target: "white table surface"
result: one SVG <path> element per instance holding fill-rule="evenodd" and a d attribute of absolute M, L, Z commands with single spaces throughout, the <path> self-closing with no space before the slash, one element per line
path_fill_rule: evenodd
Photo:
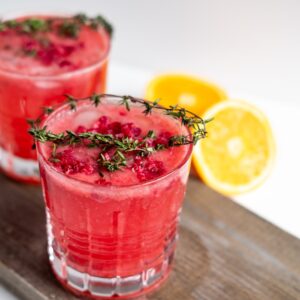
<path fill-rule="evenodd" d="M 230 97 L 236 99 L 242 99 L 254 104 L 264 111 L 270 121 L 276 141 L 276 160 L 274 168 L 271 175 L 263 185 L 254 191 L 234 198 L 237 202 L 276 225 L 290 233 L 300 238 L 300 220 L 299 216 L 300 206 L 300 189 L 298 186 L 300 179 L 300 140 L 299 136 L 300 124 L 300 103 L 293 101 L 287 102 L 261 98 L 257 96 L 246 94 L 241 91 L 237 91 L 232 88 L 228 88 L 227 91 Z M 120 64 L 112 64 L 109 76 L 109 80 L 108 91 L 120 94 L 131 94 L 139 96 L 143 96 L 147 83 L 152 77 L 154 73 L 136 69 L 130 68 Z"/>
<path fill-rule="evenodd" d="M 21 298 L 19 298 L 14 295 L 9 291 L 4 286 L 0 284 L 0 299 L 3 300 L 19 300 L 19 299 L 21 300 Z"/>

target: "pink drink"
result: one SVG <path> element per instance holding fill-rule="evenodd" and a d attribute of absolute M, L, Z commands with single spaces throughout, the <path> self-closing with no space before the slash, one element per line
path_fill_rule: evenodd
<path fill-rule="evenodd" d="M 132 157 L 122 170 L 111 172 L 101 170 L 103 177 L 101 177 L 95 163 L 99 150 L 80 146 L 66 146 L 58 148 L 56 156 L 60 162 L 49 161 L 52 149 L 50 143 L 44 144 L 38 143 L 37 148 L 48 220 L 49 256 L 54 273 L 65 286 L 78 294 L 88 295 L 95 299 L 120 297 L 124 298 L 140 295 L 157 286 L 167 277 L 174 254 L 178 218 L 185 192 L 189 169 L 189 162 L 192 146 L 175 147 L 156 152 L 147 158 Z M 93 131 L 138 139 L 146 134 L 150 129 L 156 133 L 155 141 L 163 144 L 170 135 L 187 134 L 187 129 L 177 121 L 158 112 L 145 116 L 142 112 L 142 108 L 135 106 L 128 111 L 117 103 L 119 100 L 107 98 L 96 109 L 89 101 L 80 101 L 76 111 L 72 111 L 65 105 L 54 111 L 46 120 L 44 124 L 55 134 L 67 129 L 76 132 Z"/>
<path fill-rule="evenodd" d="M 14 29 L 0 30 L 0 167 L 8 176 L 24 181 L 38 181 L 39 178 L 35 152 L 32 148 L 32 140 L 27 133 L 29 127 L 25 119 L 36 119 L 40 113 L 42 107 L 49 106 L 60 102 L 65 98 L 63 94 L 71 94 L 77 97 L 84 97 L 97 92 L 105 92 L 107 62 L 110 45 L 110 39 L 108 33 L 102 28 L 95 30 L 83 24 L 77 38 L 61 36 L 55 32 L 40 32 L 34 36 L 18 32 Z M 38 19 L 47 20 L 54 17 L 44 16 L 33 16 Z M 63 17 L 56 17 L 56 22 L 64 22 Z M 34 17 L 27 16 L 17 19 L 19 21 Z"/>

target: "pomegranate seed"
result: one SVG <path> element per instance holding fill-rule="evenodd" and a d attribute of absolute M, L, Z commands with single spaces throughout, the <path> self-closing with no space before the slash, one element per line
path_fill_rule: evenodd
<path fill-rule="evenodd" d="M 100 185 L 107 186 L 113 185 L 112 184 L 112 183 L 102 178 L 98 179 L 93 183 Z"/>
<path fill-rule="evenodd" d="M 133 123 L 126 123 L 122 125 L 121 130 L 124 135 L 124 136 L 129 137 L 136 137 L 140 135 L 142 131 L 141 130 L 140 128 L 134 126 Z"/>
<path fill-rule="evenodd" d="M 59 153 L 57 153 L 56 158 L 60 161 L 52 163 L 56 166 L 60 168 L 62 172 L 68 175 L 76 174 L 79 173 L 83 173 L 87 175 L 89 175 L 93 174 L 96 170 L 95 166 L 88 160 L 80 160 L 75 157 L 74 158 L 73 149 L 69 148 Z"/>
<path fill-rule="evenodd" d="M 78 133 L 76 134 L 87 132 L 87 128 L 81 125 L 79 126 L 78 127 L 75 131 L 75 133 Z"/>
<path fill-rule="evenodd" d="M 109 120 L 107 116 L 101 116 L 98 120 L 94 125 L 92 128 L 97 131 L 97 132 L 102 133 L 104 134 L 108 132 L 108 120 Z"/>
<path fill-rule="evenodd" d="M 121 123 L 119 122 L 111 122 L 113 123 L 109 123 L 107 127 L 108 129 L 108 133 L 113 134 L 118 134 L 122 132 L 122 130 Z"/>
<path fill-rule="evenodd" d="M 144 158 L 137 156 L 134 161 L 133 168 L 133 169 L 136 173 L 138 178 L 140 181 L 144 181 L 154 179 L 164 174 L 165 170 L 164 165 L 162 161 L 154 160 L 153 159 L 148 157 Z"/>
<path fill-rule="evenodd" d="M 60 68 L 65 67 L 69 67 L 73 65 L 69 60 L 64 60 L 59 63 L 59 67 L 62 67 Z"/>
<path fill-rule="evenodd" d="M 155 145 L 160 144 L 165 145 L 163 146 L 167 146 L 169 142 L 169 140 L 172 135 L 171 133 L 166 131 L 167 132 L 161 132 L 154 142 Z"/>

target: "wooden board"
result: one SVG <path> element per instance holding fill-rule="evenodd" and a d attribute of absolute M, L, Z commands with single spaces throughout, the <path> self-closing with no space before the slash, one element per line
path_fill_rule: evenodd
<path fill-rule="evenodd" d="M 241 207 L 232 201 L 219 195 L 208 188 L 192 177 L 188 185 L 188 189 L 182 219 L 176 261 L 173 273 L 165 285 L 158 291 L 146 298 L 150 300 L 231 300 L 265 299 L 277 300 L 300 299 L 300 241 Z M 58 300 L 78 299 L 61 288 L 52 275 L 47 259 L 46 248 L 45 217 L 40 187 L 28 186 L 11 181 L 0 175 L 0 280 L 5 284 L 22 299 L 35 300 L 45 299 Z"/>

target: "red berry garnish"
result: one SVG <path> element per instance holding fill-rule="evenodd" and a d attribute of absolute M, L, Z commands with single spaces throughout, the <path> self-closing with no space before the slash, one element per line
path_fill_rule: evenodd
<path fill-rule="evenodd" d="M 37 41 L 30 39 L 31 40 L 27 40 L 23 43 L 22 47 L 23 51 L 27 53 L 32 51 L 36 51 L 38 49 L 39 45 Z"/>
<path fill-rule="evenodd" d="M 137 156 L 134 160 L 133 166 L 133 170 L 134 170 L 137 176 L 140 181 L 145 181 L 149 180 L 154 179 L 162 175 L 166 172 L 164 165 L 162 161 L 155 160 L 149 157 L 144 158 L 139 156 Z"/>
<path fill-rule="evenodd" d="M 80 160 L 74 156 L 74 150 L 70 148 L 56 154 L 56 159 L 53 163 L 56 167 L 60 168 L 62 172 L 68 175 L 76 174 L 79 173 L 83 173 L 87 175 L 89 175 L 93 174 L 96 170 L 94 163 L 93 162 L 86 159 L 84 160 Z"/>
<path fill-rule="evenodd" d="M 113 123 L 109 123 L 107 127 L 107 131 L 109 134 L 113 134 L 115 135 L 121 133 L 122 129 L 122 126 L 120 122 L 111 122 Z"/>
<path fill-rule="evenodd" d="M 63 60 L 59 63 L 59 67 L 64 68 L 62 67 L 66 67 L 75 66 L 68 60 Z"/>
<path fill-rule="evenodd" d="M 100 133 L 105 134 L 107 133 L 108 129 L 108 122 L 109 120 L 107 116 L 101 116 L 98 120 L 93 126 L 92 129 L 93 129 Z"/>
<path fill-rule="evenodd" d="M 78 127 L 75 131 L 76 134 L 78 134 L 82 133 L 87 132 L 87 128 L 84 126 L 81 125 L 79 126 Z"/>
<path fill-rule="evenodd" d="M 48 65 L 52 64 L 55 60 L 57 60 L 60 55 L 58 50 L 56 46 L 54 44 L 50 44 L 46 47 L 44 47 L 37 52 L 37 56 L 44 65 Z"/>
<path fill-rule="evenodd" d="M 108 181 L 103 178 L 99 178 L 101 179 L 97 179 L 94 183 L 99 185 L 108 186 L 112 185 L 112 183 Z"/>
<path fill-rule="evenodd" d="M 168 146 L 169 140 L 172 135 L 170 132 L 166 131 L 165 132 L 161 132 L 158 136 L 154 142 L 155 145 L 160 144 L 166 146 Z"/>
<path fill-rule="evenodd" d="M 141 133 L 142 132 L 140 128 L 134 126 L 133 123 L 124 123 L 126 124 L 122 124 L 121 131 L 122 132 L 124 136 L 133 138 L 139 136 Z"/>
<path fill-rule="evenodd" d="M 73 53 L 76 49 L 76 47 L 74 46 L 66 45 L 62 45 L 60 46 L 61 50 L 60 52 L 61 56 L 66 56 L 66 57 Z"/>
<path fill-rule="evenodd" d="M 126 116 L 127 114 L 127 112 L 125 111 L 119 111 L 119 115 L 122 116 Z"/>

